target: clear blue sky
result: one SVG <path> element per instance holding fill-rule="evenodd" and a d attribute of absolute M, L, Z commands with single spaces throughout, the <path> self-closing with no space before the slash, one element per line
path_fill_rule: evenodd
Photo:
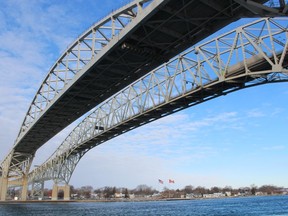
<path fill-rule="evenodd" d="M 190 184 L 196 186 L 200 185 L 208 187 L 230 185 L 234 187 L 269 184 L 288 187 L 287 156 L 288 150 L 287 113 L 288 83 L 264 85 L 236 92 L 185 110 L 142 127 L 116 138 L 88 152 L 77 166 L 70 183 L 78 187 L 82 185 L 91 185 L 95 188 L 106 186 L 113 186 L 133 188 L 140 184 L 146 184 L 159 190 L 158 179 L 165 180 L 165 186 L 173 188 L 181 188 Z M 71 1 L 17 0 L 0 0 L 0 131 L 0 161 L 12 147 L 26 112 L 36 92 L 49 69 L 69 44 L 93 23 L 128 1 L 117 0 L 75 0 Z M 53 139 L 37 152 L 34 164 L 40 164 L 48 158 L 76 124 L 74 123 Z M 247 22 L 247 20 L 242 20 L 225 29 L 232 29 L 236 26 Z M 176 184 L 168 185 L 167 179 L 174 179 Z"/>

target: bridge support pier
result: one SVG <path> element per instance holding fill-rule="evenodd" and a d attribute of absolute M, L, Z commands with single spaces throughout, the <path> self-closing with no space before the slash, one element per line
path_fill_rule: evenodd
<path fill-rule="evenodd" d="M 8 186 L 8 178 L 3 176 L 0 178 L 0 184 L 1 182 L 0 189 L 0 199 L 1 201 L 5 201 L 6 199 L 7 192 Z"/>
<path fill-rule="evenodd" d="M 69 185 L 65 185 L 64 188 L 64 200 L 70 200 L 70 186 Z"/>
<path fill-rule="evenodd" d="M 0 200 L 1 202 L 1 198 L 2 186 L 2 176 L 0 176 Z"/>
<path fill-rule="evenodd" d="M 67 184 L 63 185 L 65 186 L 60 186 L 56 184 L 53 185 L 52 194 L 52 200 L 58 200 L 58 194 L 59 190 L 63 190 L 64 194 L 64 195 L 63 199 L 66 200 L 70 200 L 70 186 Z"/>
<path fill-rule="evenodd" d="M 51 200 L 58 200 L 58 186 L 59 185 L 55 184 L 53 186 L 52 192 L 52 196 Z"/>
<path fill-rule="evenodd" d="M 27 200 L 28 186 L 28 180 L 27 175 L 23 175 L 22 188 L 21 195 L 21 199 L 22 201 L 26 201 Z"/>
<path fill-rule="evenodd" d="M 51 200 L 58 200 L 58 187 L 55 183 L 53 186 L 52 192 L 52 196 Z"/>

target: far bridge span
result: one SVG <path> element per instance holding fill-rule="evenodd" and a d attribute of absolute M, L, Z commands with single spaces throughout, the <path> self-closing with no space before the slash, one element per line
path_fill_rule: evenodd
<path fill-rule="evenodd" d="M 34 98 L 25 118 L 14 146 L 2 162 L 0 168 L 1 185 L 0 190 L 1 200 L 5 199 L 7 187 L 14 179 L 22 178 L 23 192 L 27 191 L 27 176 L 36 151 L 47 141 L 72 122 L 122 89 L 158 66 L 168 61 L 172 57 L 203 39 L 228 24 L 243 17 L 264 17 L 287 16 L 287 2 L 283 0 L 275 0 L 270 5 L 267 0 L 219 0 L 215 1 L 207 0 L 136 0 L 113 12 L 103 19 L 95 24 L 78 38 L 53 65 Z M 24 192 L 21 198 L 25 199 L 26 195 Z"/>
<path fill-rule="evenodd" d="M 28 182 L 33 185 L 33 196 L 41 196 L 41 190 L 46 180 L 54 180 L 55 184 L 54 189 L 59 184 L 67 185 L 79 161 L 89 150 L 102 143 L 135 128 L 183 109 L 232 92 L 245 88 L 263 84 L 288 81 L 288 18 L 277 19 L 267 18 L 248 24 L 191 49 L 152 71 L 96 107 L 69 135 L 50 158 L 44 163 L 28 174 Z M 20 185 L 22 180 L 18 179 Z"/>

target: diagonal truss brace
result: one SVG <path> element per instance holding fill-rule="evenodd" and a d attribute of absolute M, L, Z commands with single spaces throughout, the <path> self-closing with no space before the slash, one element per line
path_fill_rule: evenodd
<path fill-rule="evenodd" d="M 266 83 L 288 81 L 288 54 L 288 34 L 287 17 L 283 18 L 270 18 L 262 19 L 238 28 L 214 39 L 192 48 L 136 81 L 98 106 L 76 127 L 48 160 L 29 174 L 29 182 L 50 179 L 68 182 L 77 164 L 85 153 L 94 147 L 112 138 L 142 125 L 183 109 L 243 88 Z"/>

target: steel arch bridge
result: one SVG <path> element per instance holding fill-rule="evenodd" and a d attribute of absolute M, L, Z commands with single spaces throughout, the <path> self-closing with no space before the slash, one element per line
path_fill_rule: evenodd
<path fill-rule="evenodd" d="M 95 108 L 69 135 L 49 159 L 39 167 L 30 172 L 27 180 L 32 184 L 42 183 L 47 180 L 53 180 L 57 183 L 61 182 L 68 184 L 75 167 L 85 153 L 96 146 L 121 134 L 162 117 L 186 108 L 229 93 L 245 88 L 263 84 L 288 81 L 288 17 L 284 18 L 270 18 L 262 19 L 241 27 L 191 49 L 164 64 L 125 88 Z"/>
<path fill-rule="evenodd" d="M 214 1 L 204 0 L 198 1 L 154 0 L 136 0 L 114 12 L 94 25 L 74 42 L 57 61 L 51 69 L 37 93 L 27 113 L 15 144 L 12 150 L 2 162 L 0 170 L 3 192 L 7 186 L 7 179 L 14 180 L 21 176 L 23 185 L 27 185 L 27 175 L 36 150 L 63 128 L 96 105 L 101 103 L 121 89 L 172 57 L 176 54 L 199 41 L 224 26 L 242 17 L 275 16 L 286 15 L 288 9 L 285 1 L 279 0 L 277 5 L 263 6 L 264 1 L 252 1 L 236 0 Z M 146 114 L 146 102 L 140 110 L 145 110 L 140 122 L 134 120 L 135 125 L 126 124 L 126 131 L 160 117 L 158 112 Z M 107 130 L 102 124 L 109 124 L 102 115 L 101 120 L 105 122 L 96 126 L 97 131 L 103 133 Z M 192 105 L 185 105 L 179 108 L 178 102 L 173 106 L 174 101 L 170 101 L 163 108 L 172 107 L 179 109 Z M 208 78 L 204 76 L 194 75 L 196 81 L 193 85 L 199 84 L 203 85 L 202 81 Z M 109 131 L 114 136 L 125 131 L 114 133 L 113 130 L 119 128 L 114 125 Z M 155 102 L 149 93 L 145 96 L 150 104 Z M 65 178 L 58 178 L 68 182 L 73 171 L 69 175 L 64 174 Z M 205 93 L 200 91 L 201 95 L 212 95 L 208 87 Z M 105 103 L 114 110 L 115 102 Z M 103 142 L 113 137 L 104 135 Z M 179 63 L 175 71 L 184 66 Z M 222 87 L 223 91 L 231 88 L 227 86 Z M 186 84 L 192 84 L 190 80 L 185 80 Z M 166 100 L 168 96 L 163 96 L 158 97 Z M 229 68 L 222 68 L 222 74 Z M 175 76 L 172 80 L 178 80 L 179 76 Z M 185 62 L 192 65 L 193 60 Z M 81 148 L 89 150 L 84 144 Z M 173 96 L 174 87 L 170 91 Z M 209 63 L 210 56 L 206 53 Z M 229 84 L 236 87 L 238 84 Z M 137 90 L 133 94 L 138 95 Z M 138 111 L 133 110 L 134 115 Z"/>

